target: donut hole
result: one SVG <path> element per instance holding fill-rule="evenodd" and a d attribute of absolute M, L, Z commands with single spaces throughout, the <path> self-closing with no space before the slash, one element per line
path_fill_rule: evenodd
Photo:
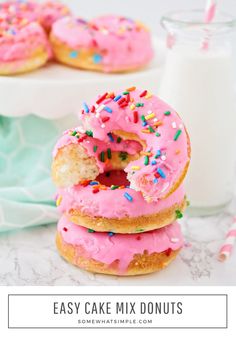
<path fill-rule="evenodd" d="M 98 156 L 98 160 L 105 163 L 103 169 L 106 172 L 113 170 L 124 170 L 130 162 L 134 161 L 140 158 L 143 149 L 145 145 L 144 142 L 139 141 L 138 136 L 133 134 L 121 131 L 115 131 L 108 134 L 110 141 L 105 149 L 104 147 L 99 152 L 99 144 L 97 150 Z"/>
<path fill-rule="evenodd" d="M 113 185 L 118 186 L 125 186 L 130 185 L 130 183 L 127 178 L 127 173 L 122 170 L 113 170 L 111 171 L 105 172 L 101 174 L 100 173 L 96 179 L 101 185 L 104 185 L 110 187 Z"/>

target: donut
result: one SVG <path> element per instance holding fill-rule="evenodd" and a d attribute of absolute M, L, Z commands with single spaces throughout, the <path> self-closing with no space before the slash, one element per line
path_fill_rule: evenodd
<path fill-rule="evenodd" d="M 150 62 L 153 56 L 153 52 L 150 34 L 146 27 L 142 24 L 129 18 L 112 15 L 107 15 L 95 19 L 89 22 L 82 19 L 78 19 L 71 17 L 64 18 L 55 22 L 52 28 L 50 39 L 55 56 L 58 61 L 66 65 L 83 69 L 107 72 L 123 72 L 135 70 L 145 66 Z"/>
<path fill-rule="evenodd" d="M 181 186 L 166 199 L 148 203 L 143 198 L 141 193 L 128 188 L 117 188 L 116 184 L 109 187 L 102 185 L 92 185 L 96 182 L 91 182 L 86 186 L 77 185 L 66 189 L 59 189 L 56 198 L 59 211 L 67 216 L 69 220 L 76 224 L 78 224 L 96 231 L 120 233 L 137 233 L 151 230 L 163 227 L 181 217 L 187 203 L 183 186 Z M 118 171 L 110 171 L 111 176 L 117 173 L 120 176 L 122 172 Z M 132 203 L 126 198 L 127 194 L 132 199 Z M 104 179 L 104 175 L 100 175 L 99 180 Z"/>
<path fill-rule="evenodd" d="M 177 255 L 183 245 L 183 239 L 179 224 L 175 222 L 161 229 L 155 230 L 140 234 L 119 234 L 95 232 L 69 222 L 64 215 L 58 222 L 56 241 L 58 250 L 61 256 L 69 262 L 81 268 L 91 272 L 98 273 L 128 276 L 133 275 L 148 274 L 160 270 L 168 265 Z"/>
<path fill-rule="evenodd" d="M 166 199 L 148 203 L 143 199 L 142 194 L 120 184 L 126 180 L 122 171 L 111 171 L 108 178 L 105 174 L 100 175 L 96 182 L 92 180 L 87 186 L 78 185 L 64 189 L 59 189 L 56 196 L 57 204 L 60 213 L 65 214 L 69 220 L 76 224 L 101 232 L 128 233 L 139 233 L 163 227 L 181 217 L 186 207 L 186 199 L 183 186 L 181 186 Z M 116 182 L 109 186 L 99 184 L 99 185 L 94 184 L 100 181 L 107 181 L 110 185 L 110 179 Z M 132 198 L 132 202 L 128 201 L 127 197 Z"/>
<path fill-rule="evenodd" d="M 20 18 L 23 20 L 27 20 L 27 22 L 34 22 L 38 21 L 38 15 L 40 7 L 36 2 L 27 0 L 13 0 L 9 1 L 6 1 L 0 4 L 0 18 L 13 21 L 14 19 L 15 18 Z"/>
<path fill-rule="evenodd" d="M 18 16 L 11 20 L 0 20 L 0 75 L 9 75 L 18 74 L 34 70 L 44 65 L 51 56 L 51 49 L 47 37 L 43 28 L 36 22 L 28 22 L 28 20 Z"/>
<path fill-rule="evenodd" d="M 190 144 L 187 132 L 178 114 L 167 104 L 146 90 L 139 90 L 133 87 L 114 93 L 105 93 L 99 96 L 96 101 L 89 105 L 84 102 L 80 117 L 86 131 L 76 128 L 66 133 L 57 143 L 53 154 L 52 173 L 53 180 L 57 186 L 65 188 L 80 184 L 87 180 L 95 181 L 99 174 L 113 170 L 124 170 L 127 174 L 127 178 L 129 182 L 129 188 L 141 193 L 147 202 L 157 201 L 168 197 L 180 186 L 186 174 L 190 159 Z"/>
<path fill-rule="evenodd" d="M 68 7 L 61 3 L 57 1 L 46 1 L 42 3 L 38 3 L 34 1 L 26 0 L 10 0 L 12 1 L 7 1 L 0 4 L 0 12 L 6 14 L 8 19 L 10 17 L 12 21 L 17 15 L 17 17 L 21 16 L 21 17 L 29 22 L 37 22 L 42 25 L 46 32 L 50 32 L 52 26 L 54 22 L 63 17 L 70 15 L 71 13 Z"/>
<path fill-rule="evenodd" d="M 68 7 L 61 3 L 57 1 L 46 1 L 41 4 L 39 10 L 38 14 L 39 12 L 38 18 L 39 16 L 39 21 L 47 32 L 50 32 L 51 29 L 53 24 L 58 20 L 62 18 L 71 14 L 71 13 Z"/>

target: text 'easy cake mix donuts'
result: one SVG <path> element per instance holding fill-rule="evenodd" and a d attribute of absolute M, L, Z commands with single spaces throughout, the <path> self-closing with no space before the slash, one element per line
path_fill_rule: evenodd
<path fill-rule="evenodd" d="M 107 15 L 95 19 L 91 21 L 69 17 L 59 20 L 53 25 L 51 36 L 52 47 L 57 60 L 67 65 L 82 69 L 93 70 L 108 72 L 120 72 L 134 70 L 144 66 L 149 63 L 152 58 L 153 53 L 150 34 L 146 27 L 140 23 L 131 19 L 114 15 Z"/>
<path fill-rule="evenodd" d="M 129 88 L 125 91 L 116 93 L 106 93 L 98 97 L 97 101 L 90 105 L 84 104 L 84 108 L 81 113 L 82 122 L 87 131 L 83 131 L 80 127 L 65 132 L 54 148 L 52 171 L 54 182 L 59 186 L 57 203 L 61 212 L 65 213 L 74 222 L 92 229 L 102 231 L 111 231 L 117 233 L 130 233 L 146 231 L 165 226 L 175 220 L 179 216 L 186 206 L 184 191 L 181 185 L 187 170 L 190 158 L 190 148 L 188 136 L 180 118 L 172 108 L 156 97 L 145 91 Z"/>
<path fill-rule="evenodd" d="M 175 222 L 161 229 L 140 234 L 126 234 L 103 233 L 95 232 L 69 222 L 66 217 L 62 217 L 58 223 L 57 232 L 57 246 L 60 253 L 67 261 L 88 271 L 99 273 L 119 275 L 136 275 L 145 274 L 160 270 L 167 266 L 177 255 L 183 245 L 183 238 L 179 224 Z"/>

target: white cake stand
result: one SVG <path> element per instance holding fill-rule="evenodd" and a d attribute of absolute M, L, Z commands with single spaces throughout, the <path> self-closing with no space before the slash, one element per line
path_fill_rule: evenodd
<path fill-rule="evenodd" d="M 33 113 L 34 114 L 49 119 L 56 119 L 72 113 L 76 113 L 81 107 L 83 101 L 89 101 L 99 94 L 108 90 L 110 91 L 121 88 L 122 89 L 134 85 L 141 88 L 147 89 L 156 93 L 161 73 L 165 55 L 165 50 L 164 43 L 154 39 L 155 55 L 153 62 L 146 68 L 137 72 L 122 74 L 107 74 L 78 70 L 63 66 L 55 63 L 51 63 L 36 71 L 22 75 L 5 77 L 0 75 L 0 115 L 11 116 L 21 116 Z"/>

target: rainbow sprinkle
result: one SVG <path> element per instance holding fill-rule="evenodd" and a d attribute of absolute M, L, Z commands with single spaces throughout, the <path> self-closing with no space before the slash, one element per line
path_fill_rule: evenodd
<path fill-rule="evenodd" d="M 149 158 L 150 157 L 146 156 L 144 158 L 144 164 L 145 166 L 149 165 Z"/>
<path fill-rule="evenodd" d="M 158 167 L 157 172 L 164 180 L 166 177 L 166 176 L 162 169 L 160 167 L 159 169 Z"/>
<path fill-rule="evenodd" d="M 179 219 L 183 217 L 183 215 L 181 211 L 180 210 L 176 210 L 175 212 L 176 216 L 176 219 Z"/>
<path fill-rule="evenodd" d="M 153 113 L 151 113 L 145 116 L 145 120 L 149 120 L 154 118 L 155 116 L 155 114 Z"/>
<path fill-rule="evenodd" d="M 117 95 L 114 99 L 115 103 L 116 102 L 123 96 L 121 95 Z"/>
<path fill-rule="evenodd" d="M 155 156 L 156 159 L 160 157 L 161 155 L 161 150 L 157 150 L 157 152 Z"/>
<path fill-rule="evenodd" d="M 112 133 L 109 132 L 107 135 L 112 143 L 113 141 L 114 143 L 114 139 Z"/>
<path fill-rule="evenodd" d="M 136 87 L 135 86 L 131 87 L 125 90 L 130 92 L 136 90 Z"/>
<path fill-rule="evenodd" d="M 150 133 L 154 133 L 155 131 L 150 125 L 148 128 L 150 132 Z"/>
<path fill-rule="evenodd" d="M 78 55 L 78 51 L 71 51 L 69 55 L 70 57 L 70 58 L 74 59 L 77 58 Z"/>
<path fill-rule="evenodd" d="M 148 99 L 152 97 L 152 94 L 151 93 L 147 93 L 145 97 L 145 99 Z"/>
<path fill-rule="evenodd" d="M 89 185 L 94 186 L 98 185 L 100 184 L 96 181 L 91 181 L 89 184 Z"/>
<path fill-rule="evenodd" d="M 104 106 L 103 109 L 104 110 L 110 113 L 112 113 L 112 109 L 110 107 L 106 106 Z"/>
<path fill-rule="evenodd" d="M 112 157 L 111 150 L 109 147 L 107 150 L 107 155 L 108 159 L 111 159 Z"/>
<path fill-rule="evenodd" d="M 97 64 L 101 63 L 102 59 L 102 56 L 99 54 L 94 54 L 93 57 L 93 61 L 96 65 Z"/>
<path fill-rule="evenodd" d="M 133 201 L 133 197 L 128 193 L 126 192 L 125 191 L 124 196 L 128 201 L 132 202 Z"/>
<path fill-rule="evenodd" d="M 99 104 L 107 97 L 108 93 L 107 92 L 105 93 L 97 99 L 96 104 Z"/>
<path fill-rule="evenodd" d="M 84 111 L 87 113 L 89 113 L 89 107 L 88 106 L 84 101 L 83 105 Z"/>
<path fill-rule="evenodd" d="M 134 170 L 140 170 L 140 166 L 132 166 L 131 169 Z"/>
<path fill-rule="evenodd" d="M 118 189 L 119 187 L 119 185 L 111 185 L 110 189 L 111 187 L 111 191 L 112 190 Z"/>
<path fill-rule="evenodd" d="M 183 131 L 179 129 L 179 131 L 178 129 L 174 137 L 174 141 L 178 141 L 177 140 L 181 134 L 182 132 Z"/>
<path fill-rule="evenodd" d="M 61 204 L 62 198 L 62 196 L 59 196 L 56 201 L 56 205 L 57 207 Z"/>
<path fill-rule="evenodd" d="M 144 90 L 139 96 L 139 97 L 143 97 L 146 96 L 147 92 L 147 90 Z"/>
<path fill-rule="evenodd" d="M 93 132 L 90 130 L 88 130 L 85 132 L 87 136 L 92 137 L 93 137 Z"/>
<path fill-rule="evenodd" d="M 119 155 L 119 159 L 120 157 L 121 161 L 125 161 L 126 160 L 128 155 L 127 152 L 120 152 Z"/>
<path fill-rule="evenodd" d="M 100 154 L 100 160 L 101 162 L 105 162 L 105 154 L 103 150 Z"/>

